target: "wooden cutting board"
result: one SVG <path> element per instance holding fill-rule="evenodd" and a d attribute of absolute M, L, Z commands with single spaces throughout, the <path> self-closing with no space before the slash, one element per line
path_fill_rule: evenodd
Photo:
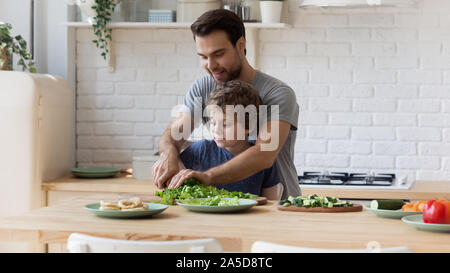
<path fill-rule="evenodd" d="M 360 204 L 353 204 L 353 206 L 351 207 L 335 207 L 331 208 L 313 207 L 298 207 L 293 205 L 286 207 L 279 205 L 277 207 L 278 210 L 287 211 L 309 212 L 326 212 L 330 213 L 339 212 L 355 212 L 362 211 L 364 207 Z"/>

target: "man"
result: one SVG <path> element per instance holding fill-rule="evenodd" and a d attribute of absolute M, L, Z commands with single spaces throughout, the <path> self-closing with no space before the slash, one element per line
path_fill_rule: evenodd
<path fill-rule="evenodd" d="M 299 110 L 294 91 L 284 83 L 251 67 L 245 58 L 246 49 L 245 30 L 242 20 L 231 11 L 220 9 L 206 12 L 190 26 L 195 40 L 197 52 L 200 57 L 202 66 L 210 74 L 196 80 L 186 95 L 184 103 L 191 111 L 179 113 L 160 138 L 159 147 L 160 158 L 153 168 L 154 183 L 160 190 L 165 186 L 171 188 L 188 178 L 195 177 L 205 185 L 226 184 L 244 179 L 262 170 L 271 167 L 276 161 L 282 180 L 284 190 L 281 198 L 286 199 L 289 195 L 296 196 L 301 195 L 296 171 L 293 161 Z M 219 85 L 230 80 L 240 80 L 251 84 L 259 93 L 263 103 L 274 108 L 279 107 L 279 115 L 271 115 L 271 111 L 267 114 L 268 120 L 263 124 L 254 146 L 223 164 L 203 172 L 185 169 L 180 159 L 179 154 L 187 138 L 179 140 L 173 137 L 173 132 L 192 133 L 195 122 L 194 117 L 194 111 L 197 106 L 204 110 L 209 93 Z M 272 149 L 267 149 L 266 146 L 272 143 L 278 144 Z M 197 103 L 200 96 L 202 104 Z"/>

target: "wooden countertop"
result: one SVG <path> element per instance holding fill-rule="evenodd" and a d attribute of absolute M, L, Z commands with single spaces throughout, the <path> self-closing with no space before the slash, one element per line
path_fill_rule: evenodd
<path fill-rule="evenodd" d="M 238 251 L 249 252 L 253 242 L 259 240 L 283 244 L 317 248 L 344 249 L 365 249 L 368 243 L 377 243 L 382 247 L 407 246 L 416 252 L 450 252 L 450 236 L 445 233 L 436 233 L 417 230 L 397 219 L 380 218 L 367 211 L 339 213 L 319 213 L 279 211 L 273 201 L 267 205 L 254 207 L 245 212 L 226 214 L 200 213 L 191 212 L 179 206 L 171 206 L 164 212 L 149 218 L 137 219 L 114 219 L 97 217 L 83 208 L 84 205 L 99 201 L 90 197 L 76 199 L 53 206 L 37 209 L 19 216 L 10 217 L 0 221 L 0 240 L 14 241 L 35 239 L 43 243 L 65 243 L 72 231 L 105 237 L 134 240 L 173 240 L 203 238 L 215 238 L 220 241 L 225 251 Z"/>
<path fill-rule="evenodd" d="M 365 188 L 361 189 L 349 189 L 344 187 L 336 188 L 326 188 L 322 187 L 306 188 L 302 187 L 302 195 L 317 194 L 321 196 L 332 196 L 347 199 L 399 199 L 416 200 L 439 199 L 445 199 L 450 200 L 450 181 L 417 181 L 410 189 L 406 190 L 369 189 Z M 47 191 L 101 192 L 129 193 L 149 194 L 153 195 L 157 188 L 153 185 L 152 180 L 140 180 L 134 179 L 129 175 L 121 174 L 115 178 L 101 179 L 82 179 L 69 176 L 54 180 L 42 183 L 42 190 Z"/>
<path fill-rule="evenodd" d="M 113 178 L 96 179 L 80 178 L 76 178 L 69 175 L 58 179 L 42 183 L 42 190 L 47 191 L 65 191 L 88 192 L 101 192 L 124 193 L 132 193 L 153 194 L 157 189 L 151 180 L 145 180 L 135 179 L 130 175 L 122 173 Z"/>

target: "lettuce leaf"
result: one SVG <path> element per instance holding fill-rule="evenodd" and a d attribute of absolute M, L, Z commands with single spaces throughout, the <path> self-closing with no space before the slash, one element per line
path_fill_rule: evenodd
<path fill-rule="evenodd" d="M 172 189 L 165 189 L 161 191 L 156 191 L 155 194 L 163 199 L 157 203 L 161 203 L 170 205 L 174 205 L 175 203 L 174 199 L 183 200 L 189 199 L 217 197 L 222 198 L 232 198 L 236 197 L 236 199 L 242 198 L 246 199 L 255 198 L 259 196 L 250 193 L 236 192 L 230 192 L 224 189 L 219 189 L 213 186 L 208 186 L 201 184 L 196 178 L 191 178 L 184 181 L 182 186 L 178 188 Z"/>

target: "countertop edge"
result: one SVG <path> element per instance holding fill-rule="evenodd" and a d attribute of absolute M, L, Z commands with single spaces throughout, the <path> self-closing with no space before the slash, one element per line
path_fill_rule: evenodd
<path fill-rule="evenodd" d="M 328 195 L 341 198 L 354 199 L 391 199 L 395 198 L 416 200 L 421 199 L 450 199 L 450 181 L 416 181 L 410 189 L 406 190 L 399 189 L 394 190 L 386 189 L 355 189 L 314 187 L 302 188 L 302 195 L 308 195 L 314 193 L 320 195 Z M 42 183 L 41 190 L 46 191 L 100 192 L 123 193 L 132 193 L 153 194 L 157 189 L 153 184 L 151 179 L 147 180 L 137 179 L 132 178 L 131 175 L 120 174 L 119 177 L 103 179 L 81 179 L 68 176 L 45 182 Z"/>

